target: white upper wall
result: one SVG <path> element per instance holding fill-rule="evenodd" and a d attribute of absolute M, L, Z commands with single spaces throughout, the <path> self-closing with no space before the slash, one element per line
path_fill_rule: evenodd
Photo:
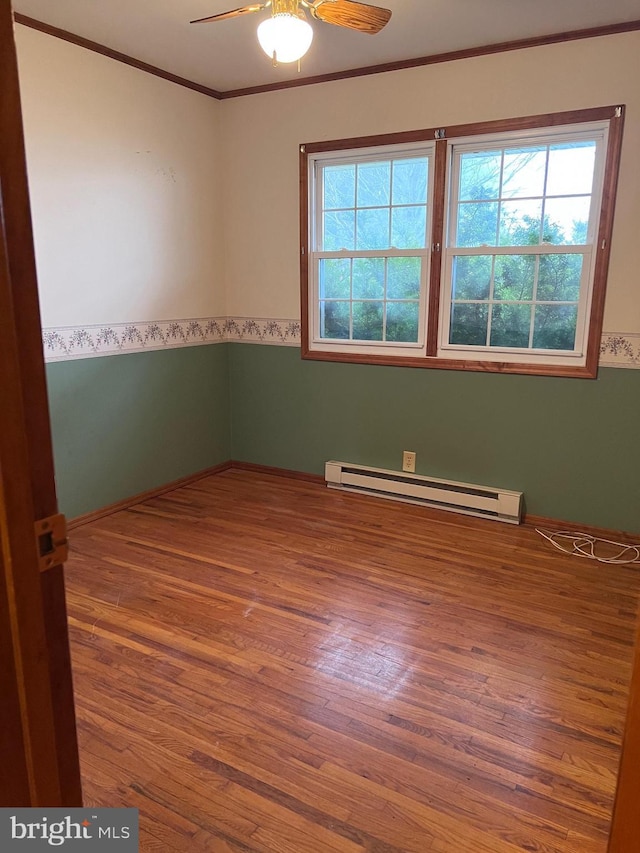
<path fill-rule="evenodd" d="M 221 316 L 225 314 L 222 250 L 222 208 L 220 204 L 219 103 L 207 97 L 76 46 L 18 25 L 16 32 L 30 190 L 43 326 L 52 327 Z"/>
<path fill-rule="evenodd" d="M 222 316 L 299 319 L 299 256 L 298 148 L 300 143 L 623 103 L 627 111 L 605 318 L 605 332 L 640 333 L 637 250 L 640 218 L 640 171 L 633 159 L 640 145 L 640 32 L 527 49 L 218 102 L 102 56 L 21 26 L 16 28 L 35 239 L 44 327 L 52 327 Z"/>
<path fill-rule="evenodd" d="M 301 143 L 497 119 L 616 104 L 627 104 L 627 111 L 605 318 L 605 331 L 640 332 L 640 272 L 638 268 L 638 225 L 640 221 L 640 170 L 634 159 L 640 147 L 640 32 L 558 44 L 228 100 L 223 103 L 224 174 L 223 195 L 226 222 L 225 245 L 227 308 L 231 316 L 299 318 L 299 251 L 298 150 Z"/>

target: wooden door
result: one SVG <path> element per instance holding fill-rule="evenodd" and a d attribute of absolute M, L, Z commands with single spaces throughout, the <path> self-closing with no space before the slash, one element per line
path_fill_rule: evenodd
<path fill-rule="evenodd" d="M 32 236 L 11 5 L 10 0 L 0 1 L 0 806 L 80 806 L 81 794 L 62 566 L 56 556 L 45 569 L 39 560 L 42 549 L 36 536 L 35 522 L 56 515 L 57 509 Z"/>
<path fill-rule="evenodd" d="M 640 627 L 635 648 L 635 657 L 630 690 L 630 695 L 617 788 L 616 799 L 613 814 L 611 832 L 608 849 L 609 853 L 634 853 L 640 849 Z"/>

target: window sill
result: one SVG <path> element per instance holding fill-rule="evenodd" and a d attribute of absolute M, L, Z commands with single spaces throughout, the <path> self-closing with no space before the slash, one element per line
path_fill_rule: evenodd
<path fill-rule="evenodd" d="M 406 356 L 391 356 L 311 350 L 303 345 L 301 355 L 303 359 L 308 360 L 358 364 L 372 364 L 385 366 L 453 370 L 473 372 L 550 376 L 569 378 L 596 379 L 598 370 L 597 357 L 593 359 L 587 358 L 587 365 L 581 366 L 542 364 L 532 364 L 512 362 L 494 362 L 423 356 L 418 357 Z"/>

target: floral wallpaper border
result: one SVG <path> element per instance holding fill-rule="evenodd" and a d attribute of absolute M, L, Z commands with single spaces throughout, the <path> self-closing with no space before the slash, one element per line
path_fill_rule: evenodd
<path fill-rule="evenodd" d="M 74 327 L 44 328 L 43 343 L 46 361 L 51 362 L 124 353 L 224 342 L 241 342 L 276 345 L 301 346 L 301 325 L 299 320 L 285 320 L 230 317 L 174 320 Z M 600 365 L 608 367 L 640 368 L 640 333 L 603 333 L 600 351 Z"/>
<path fill-rule="evenodd" d="M 43 344 L 46 362 L 63 361 L 73 359 L 224 342 L 243 342 L 295 346 L 300 346 L 301 330 L 300 321 L 225 317 L 219 318 L 191 319 L 72 327 L 43 328 Z"/>
<path fill-rule="evenodd" d="M 599 365 L 607 367 L 619 367 L 640 369 L 640 333 L 619 333 L 612 332 L 603 334 L 601 342 Z"/>

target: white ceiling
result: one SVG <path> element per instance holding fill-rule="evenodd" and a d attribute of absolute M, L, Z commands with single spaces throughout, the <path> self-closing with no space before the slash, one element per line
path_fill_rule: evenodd
<path fill-rule="evenodd" d="M 228 11 L 252 0 L 14 0 L 15 11 L 91 40 L 218 91 L 281 82 L 297 77 L 297 67 L 286 64 L 274 69 L 256 41 L 256 27 L 268 13 L 262 12 L 210 24 L 190 25 L 189 20 Z M 312 47 L 302 62 L 302 77 L 311 76 L 501 42 L 640 19 L 640 0 L 384 0 L 379 4 L 393 11 L 391 21 L 381 33 L 372 36 L 313 20 L 315 35 Z"/>

